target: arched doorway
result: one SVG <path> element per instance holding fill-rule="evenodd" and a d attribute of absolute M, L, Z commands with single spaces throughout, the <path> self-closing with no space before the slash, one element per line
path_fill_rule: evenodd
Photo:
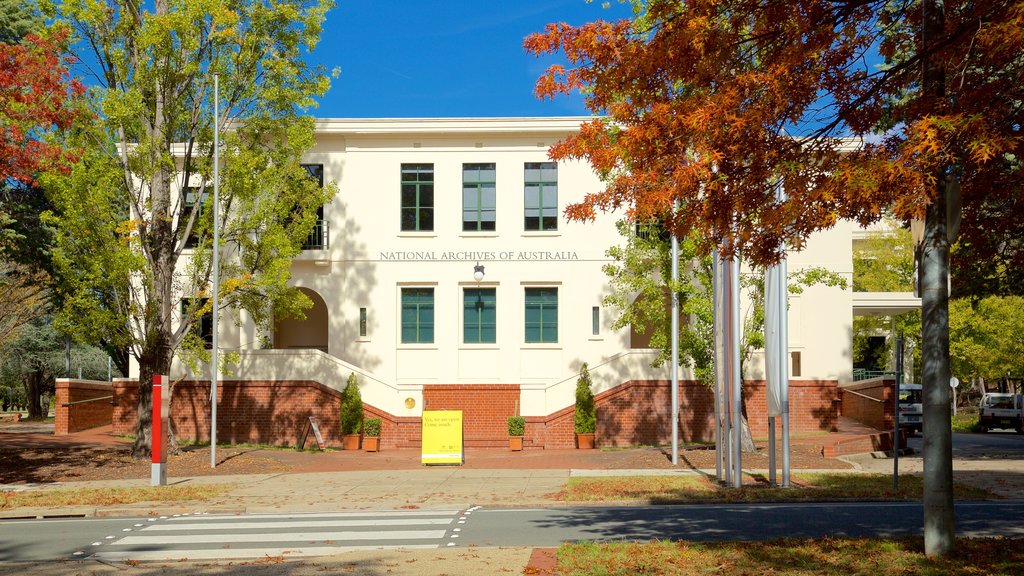
<path fill-rule="evenodd" d="M 305 311 L 305 319 L 288 318 L 278 321 L 275 326 L 274 341 L 274 349 L 319 349 L 327 354 L 329 341 L 328 326 L 328 310 L 325 302 L 319 294 L 312 290 L 305 288 L 298 289 L 313 302 L 313 306 Z"/>

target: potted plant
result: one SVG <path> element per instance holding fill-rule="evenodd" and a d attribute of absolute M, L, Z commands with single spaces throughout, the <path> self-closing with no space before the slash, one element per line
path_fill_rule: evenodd
<path fill-rule="evenodd" d="M 382 422 L 381 418 L 369 418 L 364 421 L 363 430 L 364 434 L 363 447 L 367 452 L 375 452 L 379 451 L 379 445 Z"/>
<path fill-rule="evenodd" d="M 343 450 L 358 450 L 360 446 L 360 436 L 363 426 L 363 408 L 356 375 L 352 372 L 342 393 L 341 403 L 340 420 L 343 442 Z"/>
<path fill-rule="evenodd" d="M 574 430 L 576 437 L 577 449 L 592 449 L 595 445 L 596 413 L 595 401 L 591 388 L 591 381 L 587 364 L 583 363 L 576 389 L 576 399 L 574 415 Z"/>
<path fill-rule="evenodd" d="M 521 416 L 513 416 L 508 418 L 507 423 L 509 438 L 509 446 L 511 451 L 521 451 L 523 448 L 523 438 L 525 430 L 525 418 Z"/>

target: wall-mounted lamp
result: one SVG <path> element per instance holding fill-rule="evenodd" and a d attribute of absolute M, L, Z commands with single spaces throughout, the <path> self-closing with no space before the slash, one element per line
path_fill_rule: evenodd
<path fill-rule="evenodd" d="M 478 283 L 484 278 L 485 274 L 484 270 L 484 266 L 477 263 L 474 267 L 473 277 Z"/>

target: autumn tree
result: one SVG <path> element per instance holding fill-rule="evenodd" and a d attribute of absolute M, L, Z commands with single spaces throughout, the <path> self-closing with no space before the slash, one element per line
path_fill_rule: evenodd
<path fill-rule="evenodd" d="M 605 178 L 606 187 L 567 209 L 568 218 L 586 220 L 603 210 L 623 209 L 633 219 L 661 218 L 676 237 L 693 237 L 702 255 L 718 248 L 759 265 L 778 260 L 783 244 L 799 249 L 813 231 L 831 226 L 841 217 L 867 224 L 889 209 L 902 221 L 917 217 L 925 221 L 922 264 L 925 413 L 924 529 L 927 555 L 946 555 L 953 549 L 953 527 L 947 291 L 949 241 L 946 219 L 955 213 L 957 190 L 964 206 L 961 232 L 968 237 L 984 234 L 981 215 L 1020 220 L 1019 203 L 1002 201 L 1020 189 L 1022 70 L 1024 3 L 1020 0 L 973 1 L 903 0 L 832 1 L 828 0 L 652 0 L 635 2 L 636 19 L 571 26 L 557 23 L 526 39 L 525 47 L 534 54 L 563 53 L 567 65 L 553 65 L 537 82 L 536 93 L 544 98 L 581 89 L 589 109 L 601 115 L 551 149 L 553 159 L 584 158 Z M 884 138 L 855 145 L 843 137 L 858 137 L 885 129 Z M 775 185 L 782 182 L 786 198 L 776 199 Z"/>
<path fill-rule="evenodd" d="M 80 127 L 74 139 L 87 150 L 70 175 L 45 182 L 58 209 L 53 221 L 61 233 L 55 257 L 68 286 L 58 322 L 93 335 L 103 330 L 127 345 L 138 360 L 140 383 L 150 382 L 153 375 L 169 372 L 174 354 L 183 354 L 183 343 L 192 342 L 199 357 L 207 354 L 194 336 L 197 321 L 211 310 L 214 289 L 224 310 L 245 310 L 256 325 L 266 330 L 274 317 L 299 313 L 311 303 L 298 291 L 288 286 L 290 265 L 314 225 L 316 210 L 336 193 L 333 185 L 322 186 L 299 164 L 303 153 L 314 144 L 314 120 L 304 114 L 330 86 L 324 71 L 305 62 L 318 41 L 329 0 L 264 2 L 158 0 L 153 3 L 69 0 L 56 7 L 56 17 L 75 28 L 77 50 L 88 51 L 98 76 L 92 103 L 101 118 L 93 125 Z M 219 212 L 223 255 L 219 286 L 211 286 L 214 129 L 222 133 Z M 140 458 L 149 455 L 151 398 L 149 386 L 141 385 L 133 454 Z M 220 75 L 220 123 L 214 127 L 214 75 Z"/>

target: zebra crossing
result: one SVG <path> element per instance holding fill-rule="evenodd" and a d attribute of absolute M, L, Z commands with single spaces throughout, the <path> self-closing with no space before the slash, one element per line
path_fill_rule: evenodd
<path fill-rule="evenodd" d="M 111 535 L 79 552 L 75 556 L 107 562 L 239 559 L 270 557 L 290 558 L 333 555 L 360 550 L 434 548 L 455 546 L 467 519 L 477 507 L 464 510 L 394 510 L 317 513 L 231 515 L 187 514 L 137 520 L 118 535 Z"/>

